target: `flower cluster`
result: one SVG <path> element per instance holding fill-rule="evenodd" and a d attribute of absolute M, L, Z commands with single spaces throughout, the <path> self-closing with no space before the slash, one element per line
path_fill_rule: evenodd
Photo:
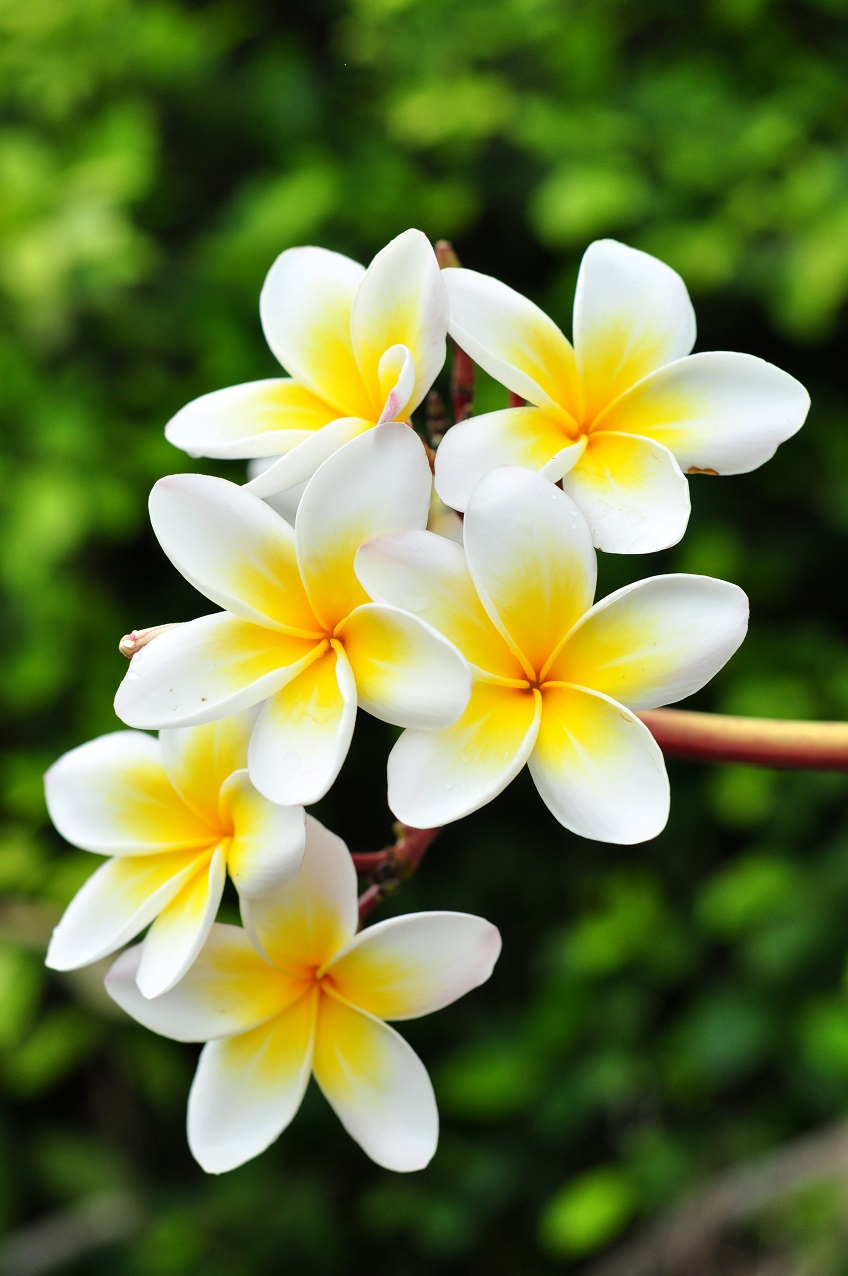
<path fill-rule="evenodd" d="M 526 763 L 542 800 L 562 826 L 578 835 L 627 845 L 656 836 L 666 823 L 670 797 L 663 756 L 637 712 L 677 701 L 700 689 L 727 661 L 746 634 L 747 599 L 735 585 L 699 575 L 652 575 L 595 603 L 596 548 L 625 554 L 657 550 L 681 539 L 690 513 L 686 472 L 737 473 L 757 467 L 803 424 L 809 398 L 795 379 L 760 359 L 728 352 L 691 354 L 695 322 L 684 284 L 672 269 L 643 253 L 608 240 L 590 245 L 577 278 L 572 345 L 548 316 L 507 286 L 470 270 L 441 268 L 425 236 L 409 230 L 390 243 L 367 268 L 318 247 L 287 250 L 272 267 L 260 297 L 261 324 L 288 376 L 215 391 L 187 405 L 168 423 L 167 438 L 193 455 L 250 460 L 253 474 L 245 486 L 197 474 L 161 479 L 149 498 L 152 526 L 171 563 L 220 610 L 163 631 L 136 652 L 115 700 L 117 714 L 130 728 L 77 747 L 49 769 L 45 785 L 51 818 L 69 842 L 108 858 L 71 902 L 51 941 L 47 964 L 66 971 L 114 953 L 146 929 L 144 940 L 119 956 L 106 980 L 110 995 L 136 1020 L 167 1037 L 205 1043 L 189 1100 L 188 1143 L 205 1170 L 225 1171 L 260 1153 L 291 1122 L 312 1074 L 347 1129 L 376 1162 L 397 1171 L 421 1168 L 435 1152 L 438 1122 L 432 1089 L 421 1061 L 387 1024 L 440 1009 L 488 979 L 500 950 L 498 930 L 482 918 L 451 912 L 413 914 L 358 930 L 356 869 L 344 843 L 303 811 L 328 793 L 351 746 L 357 708 L 404 729 L 388 758 L 388 806 L 411 829 L 431 829 L 472 813 L 504 790 Z M 434 454 L 411 425 L 442 367 L 449 337 L 511 393 L 512 406 L 453 425 Z M 228 872 L 239 896 L 243 928 L 216 922 Z"/>

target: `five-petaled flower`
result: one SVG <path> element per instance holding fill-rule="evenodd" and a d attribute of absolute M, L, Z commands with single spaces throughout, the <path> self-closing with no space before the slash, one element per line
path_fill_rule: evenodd
<path fill-rule="evenodd" d="M 292 878 L 300 869 L 305 845 L 305 816 L 302 807 L 280 807 L 260 795 L 249 781 L 246 766 L 248 742 L 256 713 L 248 711 L 209 725 L 163 731 L 158 739 L 142 732 L 119 731 L 95 739 L 67 753 L 48 770 L 45 780 L 48 809 L 56 827 L 68 841 L 83 849 L 111 857 L 83 884 L 53 933 L 46 964 L 62 971 L 86 965 L 116 951 L 153 922 L 137 953 L 137 983 L 145 997 L 154 997 L 176 984 L 197 956 L 215 921 L 228 871 L 242 900 Z"/>
<path fill-rule="evenodd" d="M 422 443 L 408 426 L 389 422 L 352 441 L 327 460 L 313 476 L 299 504 L 294 528 L 257 496 L 225 480 L 192 474 L 161 480 L 150 495 L 151 520 L 164 550 L 187 579 L 226 610 L 166 631 L 136 654 L 115 699 L 116 712 L 129 726 L 156 727 L 202 723 L 264 701 L 249 743 L 248 766 L 251 780 L 271 801 L 307 805 L 320 799 L 331 786 L 348 752 L 358 703 L 377 717 L 400 726 L 441 727 L 456 721 L 467 703 L 471 676 L 461 655 L 425 622 L 397 608 L 370 602 L 352 567 L 356 551 L 365 540 L 389 528 L 425 528 L 430 504 L 431 474 Z"/>
<path fill-rule="evenodd" d="M 257 495 L 268 496 L 302 483 L 341 445 L 381 422 L 407 420 L 425 396 L 445 362 L 448 315 L 448 296 L 432 247 L 421 231 L 407 230 L 378 253 L 367 270 L 345 256 L 313 246 L 285 250 L 272 266 L 260 296 L 260 315 L 269 346 L 293 377 L 262 380 L 209 393 L 183 407 L 165 428 L 169 440 L 192 455 L 227 458 L 280 457 L 248 484 Z"/>
<path fill-rule="evenodd" d="M 541 476 L 517 467 L 500 467 L 481 480 L 470 500 L 464 524 L 464 547 L 428 532 L 400 531 L 383 535 L 360 548 L 355 567 L 371 596 L 415 612 L 447 636 L 472 664 L 475 680 L 467 711 L 453 727 L 436 732 L 405 731 L 389 758 L 389 805 L 400 820 L 417 827 L 437 826 L 477 810 L 505 788 L 527 762 L 543 801 L 564 826 L 586 837 L 629 844 L 656 836 L 666 823 L 669 805 L 668 783 L 661 750 L 634 712 L 679 700 L 702 687 L 729 658 L 745 637 L 748 609 L 745 594 L 733 584 L 703 576 L 665 575 L 627 586 L 593 606 L 597 563 L 588 525 L 571 499 Z"/>
<path fill-rule="evenodd" d="M 139 996 L 136 980 L 140 949 L 125 951 L 107 976 L 107 991 L 129 1014 L 154 1031 L 177 1040 L 205 1042 L 188 1103 L 188 1139 L 193 1154 L 207 1172 L 224 1172 L 258 1155 L 276 1139 L 296 1115 L 311 1073 L 350 1134 L 379 1165 L 402 1172 L 423 1168 L 435 1153 L 439 1119 L 431 1083 L 419 1057 L 384 1020 L 413 1019 L 444 1007 L 488 979 L 501 948 L 498 929 L 479 917 L 450 911 L 412 914 L 380 922 L 357 935 L 356 873 L 344 843 L 309 816 L 303 869 L 291 885 L 270 889 L 243 908 L 247 930 L 216 924 L 195 965 L 177 987 L 152 1001 Z"/>
<path fill-rule="evenodd" d="M 539 308 L 501 282 L 471 270 L 454 268 L 443 271 L 451 306 L 450 333 L 482 368 L 530 405 L 485 414 L 453 427 L 438 447 L 435 485 L 445 503 L 464 511 L 478 479 L 499 465 L 522 465 L 561 483 L 590 522 L 596 548 L 619 553 L 652 552 L 679 541 L 689 518 L 689 493 L 683 470 L 735 475 L 758 467 L 803 424 L 810 403 L 806 390 L 789 374 L 749 354 L 722 352 L 689 353 L 695 341 L 695 318 L 684 283 L 672 269 L 649 255 L 608 239 L 590 244 L 581 264 L 574 302 L 573 345 Z"/>

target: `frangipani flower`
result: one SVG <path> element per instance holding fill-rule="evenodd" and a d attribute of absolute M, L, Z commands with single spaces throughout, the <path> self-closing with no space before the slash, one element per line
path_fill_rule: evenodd
<path fill-rule="evenodd" d="M 443 271 L 451 303 L 450 335 L 483 368 L 529 405 L 483 415 L 452 427 L 438 448 L 435 487 L 446 504 L 463 511 L 479 478 L 500 464 L 525 466 L 562 485 L 591 523 L 595 547 L 618 553 L 650 552 L 678 542 L 689 517 L 689 492 L 683 471 L 733 475 L 757 468 L 804 423 L 810 396 L 794 378 L 763 360 L 745 354 L 722 352 L 689 354 L 695 339 L 695 318 L 684 283 L 672 269 L 650 256 L 609 239 L 590 244 L 580 267 L 574 305 L 574 346 L 538 307 L 502 283 L 471 270 L 452 268 Z"/>
<path fill-rule="evenodd" d="M 585 837 L 628 844 L 654 837 L 665 825 L 669 806 L 668 782 L 661 752 L 647 728 L 632 712 L 677 701 L 702 687 L 736 650 L 747 629 L 747 599 L 735 585 L 701 576 L 665 575 L 626 586 L 592 607 L 597 564 L 588 525 L 571 499 L 541 476 L 512 466 L 488 473 L 472 494 L 464 524 L 464 547 L 427 532 L 389 532 L 359 549 L 356 570 L 371 595 L 420 615 L 452 640 L 471 663 L 475 678 L 468 709 L 454 727 L 436 732 L 405 731 L 389 758 L 389 805 L 400 820 L 417 827 L 435 827 L 478 809 L 503 790 L 526 764 L 546 805 L 564 826 Z"/>
<path fill-rule="evenodd" d="M 152 923 L 136 953 L 135 974 L 143 997 L 156 997 L 179 982 L 210 935 L 228 871 L 242 900 L 292 878 L 301 866 L 305 842 L 304 809 L 274 805 L 256 791 L 244 770 L 255 712 L 245 712 L 209 725 L 163 731 L 158 739 L 140 732 L 120 731 L 99 737 L 65 754 L 46 772 L 45 785 L 49 814 L 60 833 L 74 846 L 110 857 L 78 891 L 55 930 L 47 953 L 47 965 L 60 971 L 81 967 L 112 953 Z"/>
<path fill-rule="evenodd" d="M 204 723 L 264 701 L 250 741 L 247 764 L 252 782 L 273 802 L 308 805 L 326 794 L 348 753 L 358 703 L 378 718 L 401 726 L 442 727 L 456 720 L 467 703 L 471 681 L 466 663 L 453 646 L 423 621 L 393 607 L 371 603 L 352 569 L 359 544 L 384 530 L 426 527 L 432 480 L 422 443 L 407 425 L 392 423 L 368 432 L 329 458 L 314 475 L 299 505 L 294 528 L 254 494 L 224 480 L 200 475 L 178 475 L 159 481 L 150 496 L 152 527 L 170 560 L 195 587 L 227 610 L 167 630 L 136 654 L 114 700 L 117 714 L 132 727 L 156 727 Z"/>
<path fill-rule="evenodd" d="M 280 255 L 268 274 L 260 298 L 260 315 L 268 345 L 292 377 L 263 380 L 212 392 L 188 404 L 166 426 L 167 439 L 192 455 L 225 458 L 280 457 L 248 485 L 259 496 L 269 496 L 303 482 L 340 446 L 380 422 L 406 420 L 426 395 L 445 361 L 448 314 L 447 294 L 432 247 L 421 231 L 407 230 L 378 253 L 367 270 L 345 256 L 316 247 L 291 248 Z"/>
<path fill-rule="evenodd" d="M 138 947 L 123 953 L 107 976 L 106 987 L 116 1002 L 147 1028 L 176 1040 L 205 1042 L 188 1104 L 188 1141 L 193 1154 L 204 1169 L 215 1174 L 235 1168 L 266 1149 L 294 1119 L 311 1073 L 349 1133 L 378 1164 L 400 1172 L 424 1168 L 436 1150 L 438 1117 L 432 1085 L 418 1056 L 384 1020 L 414 1019 L 444 1007 L 488 979 L 501 948 L 498 929 L 479 917 L 453 912 L 417 913 L 380 922 L 357 935 L 356 873 L 344 842 L 307 816 L 307 848 L 301 872 L 291 884 L 268 891 L 243 909 L 248 931 L 217 924 L 193 968 L 176 988 L 151 1002 L 137 993 Z"/>

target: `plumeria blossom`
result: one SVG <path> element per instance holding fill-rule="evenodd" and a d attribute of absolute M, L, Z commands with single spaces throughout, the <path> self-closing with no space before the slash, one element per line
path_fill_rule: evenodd
<path fill-rule="evenodd" d="M 469 667 L 453 646 L 426 623 L 393 606 L 372 603 L 354 573 L 354 558 L 360 543 L 387 529 L 426 527 L 432 479 L 422 443 L 408 426 L 391 422 L 358 437 L 323 463 L 311 480 L 298 506 L 294 528 L 253 493 L 224 480 L 200 475 L 179 475 L 159 481 L 150 497 L 151 522 L 164 550 L 183 576 L 225 610 L 167 630 L 135 655 L 114 702 L 119 717 L 133 727 L 162 727 L 203 723 L 263 702 L 248 748 L 248 770 L 252 781 L 267 798 L 287 805 L 310 804 L 326 794 L 348 752 L 358 703 L 375 716 L 396 725 L 435 729 L 456 721 L 467 703 L 470 687 Z"/>
<path fill-rule="evenodd" d="M 561 483 L 590 522 L 596 548 L 619 553 L 648 552 L 676 543 L 685 531 L 689 515 L 689 492 L 683 471 L 738 475 L 762 465 L 803 423 L 809 407 L 809 394 L 794 378 L 769 363 L 748 354 L 721 352 L 690 353 L 695 339 L 695 316 L 682 278 L 659 260 L 609 239 L 593 242 L 583 257 L 574 298 L 573 347 L 554 322 L 535 305 L 499 281 L 468 269 L 450 268 L 443 271 L 451 306 L 450 334 L 479 365 L 528 404 L 480 416 L 452 427 L 440 445 L 436 465 L 436 487 L 444 502 L 463 511 L 479 478 L 498 465 L 520 465 Z"/>
<path fill-rule="evenodd" d="M 209 393 L 188 404 L 166 425 L 166 437 L 193 456 L 228 458 L 279 458 L 248 485 L 263 498 L 295 486 L 309 478 L 324 459 L 348 441 L 382 422 L 407 420 L 426 395 L 445 361 L 448 314 L 447 292 L 432 247 L 421 231 L 408 230 L 390 242 L 366 269 L 349 258 L 318 247 L 291 248 L 279 256 L 267 276 L 260 298 L 261 323 L 270 349 L 292 376 L 257 381 Z"/>
<path fill-rule="evenodd" d="M 399 819 L 418 828 L 440 825 L 476 810 L 502 791 L 527 763 L 543 801 L 565 827 L 586 837 L 629 844 L 655 836 L 665 825 L 669 807 L 668 783 L 661 750 L 634 712 L 680 700 L 703 686 L 739 647 L 747 626 L 747 599 L 735 585 L 706 577 L 679 574 L 655 577 L 627 586 L 593 606 L 597 564 L 589 527 L 572 499 L 540 475 L 513 466 L 491 471 L 474 489 L 464 522 L 464 547 L 428 532 L 402 531 L 385 534 L 360 548 L 355 567 L 371 595 L 423 617 L 453 641 L 472 666 L 475 679 L 467 711 L 452 728 L 435 732 L 405 731 L 389 758 L 389 805 Z"/>
<path fill-rule="evenodd" d="M 256 714 L 250 710 L 209 725 L 163 731 L 158 739 L 142 732 L 121 731 L 101 736 L 67 753 L 47 771 L 45 782 L 48 810 L 58 831 L 75 846 L 109 857 L 75 896 L 53 934 L 46 964 L 58 970 L 76 969 L 114 952 L 150 925 L 143 943 L 137 947 L 134 976 L 143 997 L 157 997 L 178 982 L 191 965 L 211 932 L 228 871 L 243 901 L 295 876 L 301 865 L 305 843 L 305 814 L 302 807 L 281 807 L 266 800 L 250 783 L 246 769 L 248 743 Z"/>
<path fill-rule="evenodd" d="M 138 994 L 139 947 L 127 950 L 115 963 L 105 983 L 115 1001 L 147 1028 L 179 1041 L 205 1042 L 188 1102 L 188 1139 L 193 1154 L 204 1169 L 215 1174 L 237 1167 L 266 1149 L 288 1125 L 299 1108 L 311 1073 L 348 1132 L 379 1165 L 402 1172 L 424 1168 L 436 1150 L 439 1117 L 431 1084 L 421 1060 L 385 1020 L 414 1019 L 444 1007 L 488 979 L 501 948 L 498 929 L 479 917 L 453 912 L 420 913 L 389 919 L 356 934 L 358 918 L 355 869 L 343 841 L 307 816 L 307 848 L 301 872 L 291 884 L 271 888 L 243 909 L 247 930 L 216 924 L 196 963 L 178 986 L 150 1002 Z"/>

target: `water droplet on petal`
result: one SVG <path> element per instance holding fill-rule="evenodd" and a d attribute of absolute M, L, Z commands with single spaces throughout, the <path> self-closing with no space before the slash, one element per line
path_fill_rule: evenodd
<path fill-rule="evenodd" d="M 134 672 L 127 673 L 127 680 L 137 680 L 138 674 Z"/>

